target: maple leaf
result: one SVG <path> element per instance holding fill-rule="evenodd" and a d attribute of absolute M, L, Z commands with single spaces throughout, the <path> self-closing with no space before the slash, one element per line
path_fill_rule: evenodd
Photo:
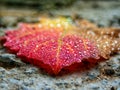
<path fill-rule="evenodd" d="M 76 63 L 80 63 L 84 61 L 85 59 L 89 61 L 90 62 L 96 62 L 93 60 L 99 60 L 101 57 L 106 59 L 109 58 L 110 54 L 114 52 L 118 52 L 120 49 L 120 31 L 113 28 L 99 28 L 95 25 L 85 20 L 76 20 L 76 23 L 71 20 L 73 19 L 69 18 L 58 18 L 52 19 L 46 18 L 42 18 L 40 23 L 34 24 L 27 24 L 25 23 L 19 24 L 19 28 L 16 30 L 11 30 L 7 31 L 5 37 L 6 41 L 4 44 L 4 46 L 14 53 L 16 53 L 18 57 L 22 58 L 25 61 L 35 65 L 43 68 L 49 73 L 58 74 L 63 68 L 68 67 L 75 64 Z"/>

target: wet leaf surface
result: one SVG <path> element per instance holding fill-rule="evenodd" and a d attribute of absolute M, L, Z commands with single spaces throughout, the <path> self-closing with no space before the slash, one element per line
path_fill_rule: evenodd
<path fill-rule="evenodd" d="M 5 39 L 6 41 L 4 45 L 7 49 L 13 53 L 16 53 L 18 57 L 22 58 L 23 61 L 28 62 L 37 66 L 40 67 L 44 68 L 48 73 L 57 74 L 64 68 L 73 71 L 80 66 L 75 63 L 81 64 L 80 65 L 86 61 L 93 64 L 97 62 L 102 61 L 101 58 L 104 59 L 108 59 L 110 56 L 112 54 L 119 51 L 120 49 L 120 30 L 115 28 L 99 28 L 95 25 L 85 20 L 78 20 L 74 21 L 70 18 L 65 18 L 61 17 L 59 18 L 51 18 L 53 19 L 45 18 L 40 19 L 40 23 L 32 24 L 23 23 L 19 24 L 19 28 L 15 30 L 10 30 L 6 32 Z"/>

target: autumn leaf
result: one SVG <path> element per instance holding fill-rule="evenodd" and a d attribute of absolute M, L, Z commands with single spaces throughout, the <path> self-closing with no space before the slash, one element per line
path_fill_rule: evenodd
<path fill-rule="evenodd" d="M 43 68 L 49 73 L 58 74 L 63 68 L 68 67 L 76 63 L 80 63 L 84 61 L 85 59 L 89 61 L 90 62 L 95 62 L 94 60 L 98 61 L 101 57 L 106 59 L 110 58 L 109 57 L 112 53 L 120 51 L 120 31 L 116 29 L 112 28 L 99 28 L 95 25 L 85 20 L 78 20 L 74 21 L 70 18 L 65 18 L 62 17 L 53 19 L 46 18 L 42 18 L 39 23 L 33 24 L 29 24 L 23 23 L 19 24 L 19 28 L 16 30 L 11 30 L 7 31 L 5 37 L 6 41 L 4 44 L 5 47 L 12 52 L 17 54 L 17 56 L 21 58 L 25 61 L 35 65 Z"/>

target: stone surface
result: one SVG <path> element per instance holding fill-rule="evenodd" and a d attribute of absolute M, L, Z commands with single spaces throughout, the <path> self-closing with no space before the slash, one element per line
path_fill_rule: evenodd
<path fill-rule="evenodd" d="M 0 90 L 120 90 L 120 55 L 119 53 L 110 58 L 110 60 L 107 60 L 86 71 L 71 73 L 60 76 L 51 76 L 46 73 L 41 69 L 39 69 L 29 64 L 26 64 L 22 62 L 20 63 L 19 59 L 10 54 L 8 54 L 6 50 L 4 48 L 0 48 Z M 99 2 L 101 1 L 95 2 L 90 2 L 78 1 L 72 6 L 68 8 L 56 10 L 51 10 L 45 13 L 52 15 L 60 15 L 71 16 L 78 15 L 79 18 L 84 18 L 90 20 L 94 22 L 100 26 L 109 26 L 120 27 L 120 3 L 113 1 L 109 2 L 105 1 Z M 9 9 L 2 6 L 2 8 L 0 8 L 0 30 L 4 30 L 14 28 L 16 27 L 16 23 L 21 22 L 36 22 L 41 14 L 40 11 L 31 9 L 32 10 L 22 9 L 22 8 L 15 10 L 17 9 L 9 8 Z M 12 65 L 8 62 L 16 63 Z M 21 64 L 19 66 L 15 65 L 17 64 Z M 2 34 L 0 33 L 0 35 L 4 35 Z"/>

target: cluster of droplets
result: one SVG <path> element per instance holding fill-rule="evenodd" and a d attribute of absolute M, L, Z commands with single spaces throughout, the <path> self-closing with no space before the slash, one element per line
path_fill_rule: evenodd
<path fill-rule="evenodd" d="M 68 35 L 64 37 L 63 40 L 62 47 L 61 45 L 60 60 L 62 60 L 64 62 L 63 65 L 64 66 L 68 66 L 76 62 L 80 63 L 81 62 L 83 61 L 81 60 L 92 58 L 99 59 L 98 54 L 98 50 L 95 44 L 90 41 L 86 39 L 82 38 L 78 37 L 80 36 L 72 35 Z"/>
<path fill-rule="evenodd" d="M 116 39 L 112 37 L 99 37 L 99 39 L 97 39 L 97 45 L 100 51 L 101 56 L 105 57 L 103 58 L 108 58 L 110 55 L 111 54 L 120 50 L 119 47 L 120 49 L 120 41 L 119 43 L 120 40 Z"/>
<path fill-rule="evenodd" d="M 45 27 L 47 26 L 48 29 L 53 28 L 58 28 L 63 30 L 66 29 L 68 30 L 72 28 L 73 27 L 72 23 L 72 19 L 70 18 L 58 17 L 60 18 L 42 18 L 40 19 L 40 23 L 38 25 L 42 27 L 46 26 Z"/>
<path fill-rule="evenodd" d="M 79 32 L 79 36 L 84 37 L 82 38 L 86 38 L 94 42 L 97 46 L 98 47 L 100 56 L 107 59 L 108 57 L 109 59 L 110 55 L 114 53 L 115 52 L 116 52 L 120 51 L 120 35 L 119 37 L 120 33 L 120 30 L 118 30 L 111 28 L 99 28 L 91 26 L 88 27 L 90 28 L 86 28 L 82 30 L 76 31 Z M 84 24 L 83 26 L 85 26 Z"/>

